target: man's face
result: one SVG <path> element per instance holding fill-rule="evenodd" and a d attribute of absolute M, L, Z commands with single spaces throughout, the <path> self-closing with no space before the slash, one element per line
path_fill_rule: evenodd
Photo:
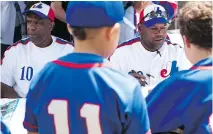
<path fill-rule="evenodd" d="M 167 34 L 167 28 L 166 24 L 162 24 L 164 23 L 160 24 L 156 24 L 152 26 L 147 28 L 144 24 L 139 24 L 139 30 L 141 37 L 142 41 L 146 47 L 149 51 L 155 51 L 159 49 L 163 44 Z"/>
<path fill-rule="evenodd" d="M 27 16 L 27 29 L 28 35 L 32 42 L 38 42 L 45 39 L 45 38 L 51 34 L 50 25 L 51 25 L 51 21 L 48 19 L 40 19 L 40 17 L 33 13 L 28 13 Z"/>

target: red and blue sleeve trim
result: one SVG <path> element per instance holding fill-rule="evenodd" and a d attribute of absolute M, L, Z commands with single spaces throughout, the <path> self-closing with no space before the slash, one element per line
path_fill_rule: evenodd
<path fill-rule="evenodd" d="M 32 125 L 25 121 L 23 123 L 24 128 L 28 130 L 30 132 L 38 132 L 38 126 L 36 126 Z"/>
<path fill-rule="evenodd" d="M 126 46 L 132 45 L 137 42 L 140 42 L 140 37 L 138 37 L 127 41 L 120 44 L 116 49 Z M 113 54 L 107 59 L 110 61 L 110 59 Z"/>
<path fill-rule="evenodd" d="M 30 40 L 29 38 L 28 38 L 24 40 L 20 40 L 15 43 L 14 44 L 9 46 L 4 53 L 1 59 L 1 64 L 0 62 L 1 66 L 3 64 L 3 60 L 5 56 L 5 52 L 9 51 L 12 47 L 15 47 L 21 44 L 23 45 L 27 45 Z"/>
<path fill-rule="evenodd" d="M 138 37 L 133 39 L 132 39 L 125 42 L 124 42 L 117 47 L 118 48 L 130 45 L 134 45 L 133 44 L 140 41 L 140 38 Z"/>
<path fill-rule="evenodd" d="M 72 43 L 59 38 L 56 38 L 56 42 L 59 44 L 65 45 L 63 44 L 69 44 L 73 46 L 74 48 L 74 44 Z"/>

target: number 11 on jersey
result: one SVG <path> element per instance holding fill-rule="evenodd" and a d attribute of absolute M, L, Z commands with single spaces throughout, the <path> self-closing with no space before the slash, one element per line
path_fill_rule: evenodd
<path fill-rule="evenodd" d="M 48 108 L 48 113 L 53 116 L 54 120 L 55 134 L 70 134 L 70 129 L 69 125 L 73 122 L 69 121 L 70 117 L 69 119 L 68 107 L 69 109 L 68 101 L 66 100 L 53 100 L 49 103 Z M 100 123 L 100 106 L 98 105 L 86 103 L 85 104 L 84 103 L 79 111 L 81 117 L 85 119 L 86 125 L 87 130 L 88 134 L 102 134 Z"/>

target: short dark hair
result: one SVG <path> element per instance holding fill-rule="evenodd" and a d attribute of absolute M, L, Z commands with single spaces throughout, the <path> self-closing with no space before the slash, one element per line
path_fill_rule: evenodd
<path fill-rule="evenodd" d="M 79 40 L 85 40 L 87 36 L 84 28 L 80 27 L 71 27 L 73 36 L 74 36 Z"/>
<path fill-rule="evenodd" d="M 207 49 L 211 49 L 212 47 L 212 3 L 210 2 L 187 2 L 181 10 L 180 8 L 180 13 L 178 17 L 180 17 L 178 19 L 180 27 L 180 32 L 181 34 L 186 36 L 189 41 L 195 45 L 199 46 L 201 48 Z"/>

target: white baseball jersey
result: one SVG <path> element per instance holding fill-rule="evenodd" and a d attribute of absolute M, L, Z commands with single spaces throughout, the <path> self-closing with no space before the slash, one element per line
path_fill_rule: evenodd
<path fill-rule="evenodd" d="M 33 44 L 29 39 L 29 38 L 21 40 L 16 43 L 8 48 L 5 53 L 0 67 L 1 67 L 1 82 L 9 86 L 13 87 L 18 94 L 22 97 L 26 97 L 28 90 L 30 82 L 35 74 L 39 72 L 44 66 L 46 63 L 57 59 L 60 57 L 72 52 L 74 48 L 73 45 L 62 39 L 52 36 L 53 41 L 51 45 L 47 47 L 43 48 L 38 47 Z"/>
<path fill-rule="evenodd" d="M 113 54 L 109 59 L 113 67 L 125 72 L 129 73 L 133 70 L 136 72 L 143 74 L 146 78 L 147 86 L 154 86 L 156 85 L 163 80 L 174 73 L 180 70 L 187 69 L 191 66 L 185 55 L 183 47 L 180 46 L 182 45 L 175 45 L 169 42 L 164 42 L 163 46 L 157 51 L 156 52 L 152 52 L 148 51 L 143 47 L 141 43 L 140 38 L 136 38 L 134 39 L 133 39 L 123 43 L 119 46 L 118 47 Z"/>

